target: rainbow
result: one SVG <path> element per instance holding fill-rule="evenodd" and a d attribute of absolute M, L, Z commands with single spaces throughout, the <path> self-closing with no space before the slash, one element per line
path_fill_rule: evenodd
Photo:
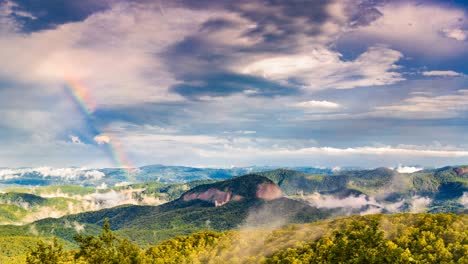
<path fill-rule="evenodd" d="M 79 111 L 84 117 L 89 128 L 95 136 L 94 139 L 99 145 L 104 145 L 113 162 L 120 168 L 126 169 L 128 173 L 134 167 L 127 156 L 123 146 L 116 136 L 109 131 L 105 131 L 104 133 L 97 128 L 95 124 L 94 114 L 97 104 L 84 84 L 78 80 L 67 76 L 65 79 L 66 84 L 65 87 L 65 92 L 77 107 Z"/>

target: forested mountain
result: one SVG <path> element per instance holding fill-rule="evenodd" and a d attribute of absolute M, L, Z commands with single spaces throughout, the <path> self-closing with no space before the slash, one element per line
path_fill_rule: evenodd
<path fill-rule="evenodd" d="M 405 222 L 408 226 L 419 225 L 418 219 L 410 215 L 379 217 L 379 223 L 385 222 L 385 228 L 389 228 L 388 221 L 392 230 L 383 229 L 384 233 L 367 218 L 352 218 L 359 221 L 351 225 L 351 220 L 334 220 L 330 222 L 322 222 L 322 229 L 312 228 L 316 233 L 313 240 L 304 237 L 298 240 L 286 234 L 294 229 L 280 229 L 272 233 L 286 235 L 282 241 L 279 237 L 269 238 L 270 230 L 297 224 L 314 222 L 323 219 L 332 219 L 340 215 L 359 214 L 413 212 L 416 206 L 428 212 L 447 211 L 465 214 L 466 174 L 460 167 L 448 167 L 436 170 L 428 170 L 410 174 L 402 174 L 386 168 L 356 171 L 344 171 L 330 175 L 309 175 L 301 172 L 283 169 L 241 176 L 222 181 L 198 181 L 181 184 L 168 184 L 152 182 L 118 186 L 98 190 L 74 186 L 65 187 L 63 193 L 77 191 L 85 195 L 127 192 L 136 199 L 166 197 L 168 202 L 158 205 L 124 205 L 88 212 L 67 215 L 57 218 L 47 218 L 20 226 L 0 225 L 1 237 L 6 244 L 1 245 L 5 254 L 24 257 L 25 247 L 35 244 L 38 236 L 50 242 L 54 236 L 59 238 L 58 242 L 63 244 L 66 250 L 75 248 L 80 242 L 76 240 L 76 235 L 98 235 L 107 218 L 115 235 L 145 248 L 176 236 L 189 235 L 196 232 L 240 230 L 239 233 L 205 233 L 167 241 L 146 251 L 144 258 L 159 258 L 162 250 L 175 250 L 185 243 L 197 243 L 186 245 L 197 250 L 171 256 L 164 256 L 175 263 L 182 259 L 184 261 L 226 258 L 225 254 L 218 256 L 223 249 L 215 249 L 214 245 L 233 246 L 232 235 L 249 233 L 268 238 L 260 242 L 269 250 L 252 253 L 254 262 L 277 263 L 312 260 L 317 263 L 320 258 L 329 257 L 339 259 L 333 245 L 352 248 L 370 237 L 379 241 L 370 248 L 387 253 L 389 260 L 404 262 L 411 258 L 422 260 L 426 257 L 414 251 L 407 252 L 405 247 L 415 247 L 415 251 L 422 250 L 416 245 L 403 244 L 404 238 L 391 237 L 392 232 L 401 233 L 399 221 Z M 20 187 L 14 192 L 1 193 L 0 200 L 7 206 L 38 208 L 60 200 L 56 198 L 44 198 L 45 191 L 58 191 L 59 186 L 35 188 L 35 194 L 24 193 Z M 458 217 L 451 215 L 436 217 L 421 215 L 422 219 L 429 221 L 444 219 L 453 224 L 458 233 L 466 221 L 466 215 Z M 446 249 L 438 249 L 449 252 L 444 259 L 464 260 L 460 255 L 466 242 L 449 246 L 451 239 L 444 244 Z M 11 248 L 6 241 L 13 241 L 22 245 L 23 250 Z M 357 244 L 346 244 L 349 238 L 358 239 Z M 135 246 L 131 246 L 138 256 L 143 253 Z M 245 250 L 234 245 L 234 252 Z M 466 239 L 466 231 L 457 237 Z M 269 243 L 273 241 L 280 244 L 273 247 Z M 424 239 L 433 239 L 425 235 Z"/>
<path fill-rule="evenodd" d="M 138 183 L 152 181 L 157 181 L 163 183 L 182 183 L 199 180 L 220 180 L 242 175 L 276 169 L 277 167 L 260 166 L 244 167 L 222 168 L 199 168 L 180 166 L 150 165 L 134 168 L 79 168 L 75 167 L 65 168 L 53 168 L 49 167 L 29 168 L 0 168 L 0 185 L 38 186 L 59 185 L 82 185 L 95 187 L 103 185 L 112 186 L 123 182 L 132 183 Z M 327 168 L 303 167 L 294 167 L 290 169 L 316 174 L 332 174 L 332 170 Z"/>
<path fill-rule="evenodd" d="M 419 171 L 414 173 L 402 173 L 386 168 L 380 168 L 368 170 L 341 171 L 331 175 L 309 175 L 296 171 L 281 169 L 258 173 L 278 184 L 285 194 L 291 197 L 308 201 L 317 206 L 330 208 L 347 207 L 354 209 L 369 209 L 369 205 L 376 212 L 393 212 L 406 211 L 421 212 L 425 211 L 434 212 L 466 212 L 468 188 L 468 168 L 464 166 L 446 167 L 439 169 Z"/>
<path fill-rule="evenodd" d="M 141 244 L 147 244 L 151 241 L 159 241 L 175 235 L 188 234 L 198 230 L 210 229 L 219 231 L 237 228 L 248 220 L 255 226 L 263 226 L 275 223 L 300 223 L 313 221 L 331 216 L 331 210 L 314 208 L 301 201 L 294 200 L 283 197 L 280 189 L 270 180 L 262 176 L 254 175 L 244 175 L 230 180 L 197 186 L 183 194 L 180 198 L 171 202 L 157 206 L 146 206 L 128 205 L 91 212 L 65 216 L 57 219 L 49 218 L 37 221 L 31 224 L 15 228 L 13 233 L 11 227 L 7 226 L 0 227 L 0 231 L 5 234 L 29 233 L 32 228 L 42 235 L 51 233 L 69 241 L 73 241 L 73 235 L 84 230 L 92 234 L 103 224 L 104 219 L 108 218 L 112 226 L 118 233 Z"/>
<path fill-rule="evenodd" d="M 461 166 L 419 171 L 414 173 L 402 173 L 386 168 L 380 168 L 369 170 L 338 171 L 330 175 L 322 174 L 307 174 L 303 172 L 286 169 L 281 169 L 255 173 L 269 179 L 278 185 L 285 197 L 306 202 L 310 205 L 318 208 L 338 210 L 344 215 L 357 213 L 428 212 L 466 212 L 466 207 L 468 196 L 466 167 Z M 122 182 L 111 186 L 104 185 L 96 187 L 73 185 L 57 185 L 26 187 L 10 187 L 2 189 L 4 193 L 0 195 L 0 224 L 17 224 L 28 223 L 46 217 L 59 217 L 64 215 L 110 208 L 121 205 L 129 204 L 138 205 L 158 205 L 176 200 L 185 192 L 200 185 L 219 181 L 221 185 L 230 183 L 211 179 L 178 183 L 165 183 L 154 181 L 135 183 Z M 236 192 L 228 199 L 236 199 Z M 240 187 L 240 192 L 247 191 Z M 225 187 L 219 187 L 220 191 Z"/>
<path fill-rule="evenodd" d="M 467 263 L 468 246 L 467 215 L 439 214 L 395 214 L 384 215 L 355 216 L 311 223 L 290 225 L 280 228 L 254 228 L 246 226 L 237 230 L 224 232 L 204 231 L 185 236 L 179 236 L 146 248 L 139 247 L 127 240 L 119 237 L 111 230 L 108 222 L 104 222 L 102 231 L 96 236 L 79 235 L 74 238 L 78 246 L 73 249 L 59 241 L 39 242 L 29 250 L 18 246 L 15 251 L 10 251 L 11 257 L 0 257 L 3 263 L 18 263 L 26 260 L 30 263 L 108 263 L 377 263 Z M 13 243 L 19 244 L 22 240 L 14 238 Z"/>

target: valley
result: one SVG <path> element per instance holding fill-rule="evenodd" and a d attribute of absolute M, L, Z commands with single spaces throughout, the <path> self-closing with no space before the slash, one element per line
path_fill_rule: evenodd
<path fill-rule="evenodd" d="M 467 174 L 462 167 L 446 167 L 438 169 L 424 170 L 412 173 L 403 173 L 387 168 L 363 170 L 340 171 L 329 174 L 310 174 L 288 169 L 279 169 L 232 177 L 224 180 L 214 179 L 198 179 L 190 182 L 166 183 L 156 181 L 148 182 L 117 184 L 111 187 L 97 187 L 73 185 L 58 185 L 4 188 L 0 196 L 2 210 L 0 215 L 4 223 L 0 228 L 1 237 L 29 247 L 40 239 L 51 241 L 56 236 L 67 249 L 74 250 L 77 246 L 75 239 L 76 235 L 98 235 L 104 223 L 108 221 L 115 234 L 143 248 L 148 248 L 176 237 L 202 232 L 229 232 L 235 229 L 242 233 L 242 229 L 263 230 L 273 230 L 285 228 L 292 224 L 302 224 L 325 221 L 358 215 L 371 215 L 413 213 L 454 213 L 460 215 L 464 222 L 466 214 Z M 19 246 L 12 259 L 25 256 L 26 246 Z"/>

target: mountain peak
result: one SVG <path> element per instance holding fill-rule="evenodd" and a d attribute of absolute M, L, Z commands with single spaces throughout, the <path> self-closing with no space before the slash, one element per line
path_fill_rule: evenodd
<path fill-rule="evenodd" d="M 223 181 L 210 184 L 200 185 L 185 193 L 181 196 L 180 200 L 185 201 L 200 200 L 212 203 L 216 206 L 220 206 L 232 201 L 237 201 L 247 199 L 254 199 L 273 200 L 283 196 L 281 189 L 274 182 L 267 178 L 256 174 L 250 174 Z"/>

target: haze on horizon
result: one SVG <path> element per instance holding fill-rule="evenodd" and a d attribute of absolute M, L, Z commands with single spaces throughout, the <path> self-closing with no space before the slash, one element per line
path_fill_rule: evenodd
<path fill-rule="evenodd" d="M 286 166 L 358 166 L 368 168 L 396 166 L 400 164 L 433 167 L 456 164 L 468 164 L 468 4 L 464 1 L 376 1 L 366 0 L 308 1 L 130 0 L 35 1 L 17 0 L 0 0 L 0 167 L 46 166 L 127 167 L 155 164 L 219 167 L 261 165 Z"/>

